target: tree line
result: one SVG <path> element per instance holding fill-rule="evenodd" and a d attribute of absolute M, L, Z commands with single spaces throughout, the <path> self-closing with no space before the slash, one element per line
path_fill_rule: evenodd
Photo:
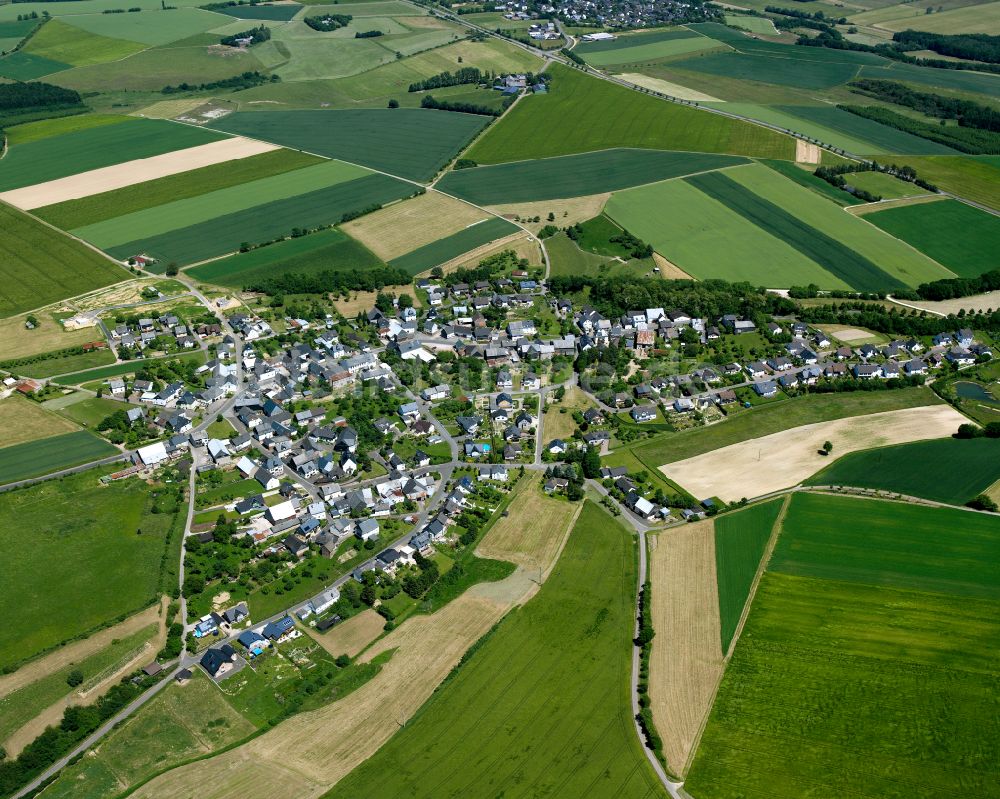
<path fill-rule="evenodd" d="M 422 98 L 421 107 L 427 109 L 439 110 L 497 117 L 501 116 L 509 105 L 512 98 L 507 98 L 500 108 L 493 108 L 483 105 L 464 102 L 439 101 L 431 95 L 427 95 Z"/>
<path fill-rule="evenodd" d="M 220 43 L 227 46 L 236 47 L 240 46 L 241 41 L 249 40 L 249 46 L 251 46 L 267 41 L 271 38 L 271 30 L 267 27 L 262 25 L 252 29 L 221 38 Z"/>
<path fill-rule="evenodd" d="M 800 308 L 797 312 L 801 320 L 810 324 L 848 324 L 854 327 L 862 327 L 893 336 L 932 336 L 939 333 L 953 331 L 956 326 L 956 316 L 942 317 L 932 316 L 923 311 L 888 309 L 878 306 L 861 303 L 844 302 L 826 305 Z M 965 325 L 988 331 L 1000 331 L 1000 310 L 984 313 L 980 312 L 964 315 Z"/>
<path fill-rule="evenodd" d="M 244 71 L 239 75 L 211 82 L 196 85 L 183 82 L 175 86 L 170 85 L 166 86 L 160 92 L 164 94 L 171 94 L 189 91 L 201 91 L 221 89 L 228 89 L 241 90 L 255 87 L 268 83 L 275 83 L 280 82 L 280 77 L 276 74 L 268 76 L 258 71 Z"/>
<path fill-rule="evenodd" d="M 897 113 L 881 106 L 861 106 L 838 104 L 838 108 L 853 114 L 952 148 L 973 155 L 989 155 L 1000 154 L 1000 134 L 990 130 L 983 130 L 978 128 L 935 125 Z"/>
<path fill-rule="evenodd" d="M 456 85 L 475 84 L 493 81 L 492 73 L 484 73 L 475 67 L 464 67 L 453 73 L 446 71 L 410 84 L 408 92 L 415 92 L 447 87 Z"/>
<path fill-rule="evenodd" d="M 849 87 L 852 91 L 916 110 L 927 115 L 943 119 L 956 119 L 960 126 L 1000 132 L 1000 112 L 990 107 L 974 101 L 942 96 L 934 93 L 916 91 L 903 84 L 893 81 L 874 79 L 860 79 L 850 83 Z"/>
<path fill-rule="evenodd" d="M 893 41 L 915 50 L 930 50 L 942 55 L 973 60 L 994 64 L 1000 64 L 1000 36 L 975 33 L 945 34 L 911 30 L 904 30 L 893 34 Z"/>
<path fill-rule="evenodd" d="M 248 285 L 244 290 L 264 292 L 271 295 L 282 294 L 321 294 L 329 292 L 336 293 L 346 291 L 376 291 L 388 286 L 408 285 L 411 281 L 411 276 L 404 270 L 387 265 L 362 269 L 340 270 L 328 269 L 317 272 L 301 273 L 292 272 L 277 275 Z"/>
<path fill-rule="evenodd" d="M 345 14 L 326 14 L 319 16 L 304 17 L 303 21 L 306 25 L 315 30 L 321 32 L 329 32 L 346 26 L 352 21 L 353 16 Z"/>
<path fill-rule="evenodd" d="M 935 301 L 960 298 L 993 291 L 1000 290 L 1000 269 L 994 269 L 976 277 L 943 279 L 920 284 L 916 289 L 916 293 L 921 299 Z"/>
<path fill-rule="evenodd" d="M 5 111 L 46 107 L 82 105 L 82 99 L 77 91 L 41 82 L 21 83 L 0 83 L 0 110 Z"/>

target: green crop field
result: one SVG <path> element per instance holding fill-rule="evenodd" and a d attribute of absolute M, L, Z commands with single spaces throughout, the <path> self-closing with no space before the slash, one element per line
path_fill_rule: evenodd
<path fill-rule="evenodd" d="M 703 50 L 719 47 L 719 42 L 686 29 L 679 29 L 648 33 L 641 33 L 618 37 L 612 41 L 582 42 L 573 51 L 590 64 L 597 66 L 609 66 L 651 61 Z"/>
<path fill-rule="evenodd" d="M 836 188 L 822 179 L 816 177 L 812 172 L 812 168 L 806 170 L 792 163 L 784 161 L 768 160 L 762 162 L 785 177 L 797 183 L 842 206 L 864 204 L 849 193 Z"/>
<path fill-rule="evenodd" d="M 727 171 L 726 175 L 749 191 L 750 195 L 781 208 L 792 214 L 799 223 L 841 243 L 860 256 L 875 264 L 895 280 L 911 286 L 951 276 L 941 265 L 880 231 L 862 219 L 834 208 L 811 192 L 791 183 L 774 172 L 757 165 Z"/>
<path fill-rule="evenodd" d="M 825 270 L 803 254 L 683 180 L 648 185 L 614 194 L 606 205 L 606 213 L 623 227 L 653 246 L 655 250 L 698 280 L 716 278 L 777 287 L 814 283 L 824 287 L 847 289 L 848 284 Z"/>
<path fill-rule="evenodd" d="M 489 122 L 489 117 L 431 110 L 401 109 L 270 112 L 239 112 L 221 120 L 215 125 L 220 129 L 359 164 L 413 180 L 429 180 L 474 136 Z"/>
<path fill-rule="evenodd" d="M 20 13 L 36 12 L 40 15 L 45 11 L 56 17 L 84 14 L 99 14 L 108 9 L 123 8 L 121 0 L 57 0 L 53 2 L 39 1 L 14 4 L 10 3 L 0 6 L 0 21 L 13 20 Z M 157 10 L 162 8 L 162 0 L 129 0 L 128 6 L 141 8 L 145 10 Z M 186 7 L 204 4 L 203 0 L 177 0 L 170 3 L 171 6 Z"/>
<path fill-rule="evenodd" d="M 114 363 L 115 359 L 114 353 L 107 349 L 100 349 L 89 352 L 42 360 L 17 368 L 17 372 L 26 376 L 36 378 L 47 378 L 66 373 Z"/>
<path fill-rule="evenodd" d="M 260 243 L 291 234 L 294 227 L 309 228 L 339 222 L 345 213 L 359 211 L 373 204 L 382 204 L 411 195 L 414 186 L 378 173 L 258 206 L 239 212 L 220 216 L 143 239 L 117 245 L 108 250 L 113 256 L 125 259 L 139 252 L 148 252 L 160 261 L 154 271 L 162 270 L 171 262 L 186 265 L 236 252 L 244 242 L 252 244 Z"/>
<path fill-rule="evenodd" d="M 87 114 L 53 118 L 19 124 L 9 127 L 5 130 L 9 146 L 20 145 L 74 132 L 123 123 L 132 119 L 126 116 L 101 114 Z M 86 0 L 75 0 L 80 3 Z"/>
<path fill-rule="evenodd" d="M 130 41 L 152 46 L 163 45 L 180 40 L 225 24 L 226 18 L 197 8 L 178 8 L 169 11 L 144 9 L 141 13 L 109 14 L 76 14 L 62 18 L 65 22 L 84 31 L 101 36 Z"/>
<path fill-rule="evenodd" d="M 908 158 L 907 163 L 911 165 L 918 171 L 918 175 L 941 188 L 973 201 L 981 203 L 1000 211 L 1000 163 L 994 157 L 965 157 L 934 157 Z"/>
<path fill-rule="evenodd" d="M 722 653 L 728 652 L 752 587 L 754 579 L 785 499 L 779 498 L 743 510 L 727 513 L 715 518 L 715 550 Z"/>
<path fill-rule="evenodd" d="M 633 445 L 630 450 L 649 468 L 655 469 L 659 466 L 705 453 L 736 443 L 808 424 L 911 407 L 938 404 L 942 401 L 927 388 L 909 388 L 895 391 L 839 394 L 812 394 L 759 407 L 707 428 L 696 428 L 661 436 Z"/>
<path fill-rule="evenodd" d="M 414 275 L 445 263 L 467 252 L 497 239 L 507 236 L 520 230 L 516 225 L 498 217 L 492 217 L 484 221 L 471 225 L 460 231 L 390 261 L 390 265 L 404 270 Z"/>
<path fill-rule="evenodd" d="M 78 431 L 11 446 L 0 448 L 0 485 L 42 475 L 117 454 L 118 450 L 106 441 L 87 431 Z"/>
<path fill-rule="evenodd" d="M 304 6 L 290 3 L 281 5 L 246 5 L 217 9 L 217 12 L 223 14 L 241 19 L 252 20 L 285 21 L 291 20 Z"/>
<path fill-rule="evenodd" d="M 213 165 L 77 199 L 51 205 L 33 210 L 33 214 L 62 229 L 71 230 L 114 218 L 240 185 L 315 165 L 321 161 L 318 157 L 286 149 L 281 149 L 241 159 Z"/>
<path fill-rule="evenodd" d="M 190 226 L 211 218 L 242 212 L 267 204 L 285 200 L 369 176 L 370 172 L 359 167 L 341 162 L 327 160 L 299 169 L 269 176 L 156 206 L 74 229 L 73 233 L 103 249 L 130 241 L 148 238 Z"/>
<path fill-rule="evenodd" d="M 371 797 L 515 796 L 529 787 L 559 796 L 658 797 L 664 793 L 643 755 L 630 715 L 628 694 L 636 573 L 634 543 L 618 523 L 588 500 L 551 575 L 530 602 L 512 613 L 420 710 L 380 751 L 341 781 L 326 797 Z"/>
<path fill-rule="evenodd" d="M 468 157 L 480 163 L 494 163 L 571 154 L 620 147 L 726 153 L 789 159 L 794 158 L 794 144 L 791 138 L 756 125 L 658 99 L 553 63 L 549 71 L 553 77 L 551 92 L 524 98 L 469 149 Z M 572 126 L 565 125 L 566 118 L 575 120 Z"/>
<path fill-rule="evenodd" d="M 999 673 L 992 647 L 1000 632 L 1000 587 L 997 542 L 1000 519 L 979 514 L 846 497 L 794 494 L 772 560 L 758 590 L 747 624 L 727 670 L 684 789 L 697 799 L 720 796 L 762 797 L 837 796 L 853 799 L 872 796 L 913 799 L 957 792 L 966 797 L 995 797 L 1000 775 L 1000 721 L 989 705 Z"/>
<path fill-rule="evenodd" d="M 128 276 L 127 272 L 79 243 L 9 206 L 0 204 L 0 274 L 0 316 L 9 316 L 33 309 L 123 280 Z"/>
<path fill-rule="evenodd" d="M 755 55 L 740 53 L 711 53 L 671 62 L 671 68 L 690 70 L 706 74 L 811 90 L 832 88 L 843 84 L 857 76 L 858 66 L 846 63 L 805 61 L 763 54 Z"/>
<path fill-rule="evenodd" d="M 945 155 L 956 153 L 951 148 L 856 115 L 832 106 L 799 106 L 778 106 L 779 110 L 829 129 L 839 131 L 848 136 L 871 143 L 873 147 L 867 150 L 857 150 L 861 154 L 894 153 L 898 154 Z"/>
<path fill-rule="evenodd" d="M 1000 441 L 993 439 L 958 440 L 950 438 L 919 442 L 856 452 L 844 456 L 806 481 L 809 485 L 839 485 L 864 487 L 897 492 L 952 504 L 963 504 L 984 491 L 1000 478 Z"/>
<path fill-rule="evenodd" d="M 752 190 L 721 174 L 705 174 L 685 179 L 688 183 L 759 227 L 792 247 L 851 287 L 861 291 L 884 291 L 902 287 L 903 283 L 881 269 L 874 263 L 837 239 L 822 233 L 804 222 L 800 216 L 762 198 Z M 802 191 L 797 185 L 788 183 L 789 187 Z M 770 175 L 782 180 L 776 173 L 765 171 Z M 824 210 L 835 210 L 824 203 Z"/>
<path fill-rule="evenodd" d="M 1000 218 L 994 215 L 955 200 L 948 199 L 937 202 L 911 205 L 879 211 L 865 216 L 866 220 L 938 261 L 961 277 L 975 277 L 997 266 L 997 254 L 1000 250 Z"/>
<path fill-rule="evenodd" d="M 757 17 L 739 14 L 725 14 L 725 20 L 727 25 L 747 30 L 753 33 L 768 35 L 775 35 L 777 30 L 769 18 Z"/>
<path fill-rule="evenodd" d="M 618 190 L 703 171 L 747 163 L 743 158 L 722 155 L 634 149 L 612 149 L 596 152 L 464 169 L 448 173 L 437 185 L 441 190 L 480 205 L 521 202 L 573 197 Z"/>
<path fill-rule="evenodd" d="M 7 78 L 14 81 L 29 81 L 68 69 L 71 65 L 21 51 L 17 51 L 0 58 L 0 78 Z"/>
<path fill-rule="evenodd" d="M 62 135 L 11 146 L 4 160 L 4 167 L 0 174 L 0 190 L 8 190 L 36 184 L 99 168 L 208 143 L 226 138 L 225 134 L 161 120 L 131 119 L 124 122 L 70 132 Z"/>
<path fill-rule="evenodd" d="M 103 420 L 117 411 L 129 409 L 137 406 L 116 400 L 99 397 L 89 397 L 78 401 L 57 410 L 60 414 L 87 428 L 94 428 Z"/>
<path fill-rule="evenodd" d="M 44 25 L 39 31 L 24 47 L 22 52 L 75 66 L 101 63 L 125 58 L 144 49 L 144 45 L 136 43 L 83 32 L 77 28 L 57 19 L 53 19 Z"/>
<path fill-rule="evenodd" d="M 928 194 L 927 191 L 914 184 L 881 172 L 871 171 L 852 174 L 848 185 L 868 191 L 885 199 L 896 199 Z"/>
<path fill-rule="evenodd" d="M 978 93 L 986 95 L 994 100 L 1000 98 L 1000 81 L 996 81 L 993 75 L 966 70 L 938 69 L 894 62 L 882 66 L 868 65 L 862 66 L 858 77 L 910 82 L 923 84 L 927 86 L 963 92 Z"/>
<path fill-rule="evenodd" d="M 377 39 L 342 39 L 316 33 L 300 22 L 291 24 L 276 32 L 275 44 L 289 53 L 290 59 L 274 69 L 283 81 L 290 82 L 307 80 L 341 78 L 364 72 L 395 60 L 393 51 L 380 45 Z M 295 36 L 296 29 L 301 32 Z"/>
<path fill-rule="evenodd" d="M 288 240 L 195 267 L 187 273 L 200 281 L 239 288 L 286 273 L 309 274 L 330 269 L 341 270 L 365 269 L 381 265 L 382 261 L 365 247 L 336 228 Z"/>

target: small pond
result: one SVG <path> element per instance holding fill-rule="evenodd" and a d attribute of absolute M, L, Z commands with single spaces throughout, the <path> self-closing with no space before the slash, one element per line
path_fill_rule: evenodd
<path fill-rule="evenodd" d="M 998 402 L 997 398 L 984 387 L 977 383 L 965 381 L 955 382 L 956 395 L 961 398 L 975 400 L 983 402 L 994 403 Z"/>

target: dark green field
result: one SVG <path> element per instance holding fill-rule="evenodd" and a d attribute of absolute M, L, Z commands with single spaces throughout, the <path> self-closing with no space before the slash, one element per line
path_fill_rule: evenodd
<path fill-rule="evenodd" d="M 804 223 L 791 213 L 763 199 L 721 173 L 696 175 L 685 180 L 689 183 L 750 221 L 788 244 L 858 291 L 884 291 L 904 287 L 903 283 L 880 268 L 870 260 L 835 239 Z"/>
<path fill-rule="evenodd" d="M 389 265 L 403 269 L 414 275 L 444 263 L 482 245 L 516 232 L 520 229 L 512 223 L 497 217 L 492 217 L 486 220 L 392 260 Z"/>
<path fill-rule="evenodd" d="M 846 497 L 794 494 L 777 548 L 756 595 L 750 615 L 726 673 L 684 788 L 696 799 L 797 799 L 806 795 L 848 799 L 919 799 L 951 795 L 981 799 L 1000 796 L 1000 717 L 993 710 L 1000 671 L 994 653 L 1000 630 L 1000 517 Z"/>
<path fill-rule="evenodd" d="M 28 81 L 71 68 L 71 65 L 40 56 L 20 51 L 16 51 L 0 59 L 0 77 L 16 81 Z"/>
<path fill-rule="evenodd" d="M 12 146 L 4 159 L 4 166 L 0 173 L 0 190 L 7 190 L 36 184 L 136 159 L 145 158 L 222 139 L 224 135 L 214 131 L 161 120 L 143 119 L 131 119 L 125 122 L 77 131 L 60 136 Z"/>
<path fill-rule="evenodd" d="M 334 228 L 306 236 L 287 240 L 251 251 L 208 263 L 189 270 L 188 274 L 202 281 L 239 288 L 256 284 L 268 278 L 288 273 L 309 274 L 330 269 L 341 270 L 366 269 L 384 263 L 368 249 L 338 229 Z"/>
<path fill-rule="evenodd" d="M 640 799 L 663 796 L 663 790 L 643 756 L 630 713 L 628 692 L 636 576 L 636 554 L 632 537 L 597 505 L 587 502 L 550 577 L 524 607 L 514 610 L 401 730 L 371 758 L 342 780 L 326 797 L 438 799 L 445 797 L 583 796 Z"/>
<path fill-rule="evenodd" d="M 715 546 L 722 652 L 727 653 L 734 636 L 756 574 L 784 500 L 779 498 L 746 509 L 721 515 L 715 521 Z"/>
<path fill-rule="evenodd" d="M 465 169 L 448 173 L 436 186 L 443 191 L 481 205 L 521 202 L 575 197 L 618 190 L 703 171 L 746 163 L 744 158 L 723 155 L 617 148 L 597 152 Z"/>
<path fill-rule="evenodd" d="M 217 164 L 87 197 L 55 204 L 34 210 L 33 214 L 64 230 L 69 230 L 171 202 L 188 198 L 320 163 L 320 158 L 291 150 L 281 149 L 234 161 Z"/>
<path fill-rule="evenodd" d="M 802 89 L 828 89 L 843 84 L 856 77 L 858 67 L 850 64 L 831 62 L 811 62 L 767 55 L 752 55 L 740 53 L 712 53 L 671 62 L 670 67 L 724 77 L 755 81 Z"/>
<path fill-rule="evenodd" d="M 686 29 L 682 29 L 656 31 L 648 33 L 640 33 L 627 36 L 619 36 L 610 40 L 590 42 L 581 42 L 574 50 L 582 55 L 592 53 L 612 51 L 634 47 L 640 44 L 648 44 L 658 42 L 698 37 L 698 34 Z"/>
<path fill-rule="evenodd" d="M 957 153 L 951 148 L 859 116 L 830 105 L 815 106 L 798 105 L 794 106 L 775 106 L 778 110 L 832 129 L 876 145 L 880 152 L 904 154 L 942 155 L 953 155 Z"/>
<path fill-rule="evenodd" d="M 810 485 L 841 485 L 880 489 L 952 504 L 962 504 L 984 491 L 1000 478 L 1000 440 L 986 438 L 966 440 L 948 438 L 900 445 L 856 452 L 844 456 L 806 481 Z"/>
<path fill-rule="evenodd" d="M 955 200 L 949 199 L 938 202 L 917 204 L 893 208 L 866 215 L 866 220 L 916 248 L 962 277 L 975 277 L 998 266 L 997 254 L 1000 250 L 1000 217 Z"/>
<path fill-rule="evenodd" d="M 391 110 L 345 110 L 240 112 L 224 118 L 214 125 L 218 129 L 269 141 L 286 146 L 359 164 L 412 180 L 428 181 L 490 121 L 491 117 L 431 110 L 402 108 Z"/>
<path fill-rule="evenodd" d="M 480 163 L 490 164 L 624 147 L 734 154 L 789 159 L 795 158 L 793 139 L 757 125 L 661 100 L 553 63 L 549 71 L 553 78 L 549 94 L 525 97 L 475 143 L 467 156 Z"/>
<path fill-rule="evenodd" d="M 339 222 L 344 213 L 362 210 L 371 204 L 381 204 L 407 196 L 414 190 L 414 186 L 384 175 L 375 174 L 334 185 L 328 188 L 269 203 L 240 212 L 222 216 L 146 239 L 126 243 L 109 249 L 109 253 L 118 258 L 126 258 L 143 251 L 160 259 L 156 269 L 163 270 L 170 261 L 183 265 L 195 263 L 237 251 L 243 242 L 254 244 L 289 235 L 294 227 L 312 227 Z"/>
<path fill-rule="evenodd" d="M 79 431 L 0 448 L 0 484 L 13 482 L 49 473 L 116 454 L 118 450 L 107 442 L 88 431 Z"/>
<path fill-rule="evenodd" d="M 217 12 L 241 19 L 254 20 L 289 21 L 301 10 L 302 5 L 291 3 L 283 5 L 243 5 L 219 9 Z"/>
<path fill-rule="evenodd" d="M 144 363 L 148 360 L 194 361 L 200 364 L 205 362 L 206 356 L 204 352 L 200 350 L 196 352 L 166 356 L 160 358 L 139 360 L 115 364 L 110 366 L 92 369 L 72 374 L 62 375 L 59 383 L 65 385 L 78 385 L 90 382 L 133 373 L 141 369 Z"/>
<path fill-rule="evenodd" d="M 762 160 L 764 164 L 797 183 L 818 193 L 842 206 L 861 204 L 862 202 L 849 193 L 841 190 L 790 162 L 777 160 Z"/>
<path fill-rule="evenodd" d="M 9 316 L 111 284 L 128 278 L 126 271 L 78 242 L 42 224 L 9 206 L 0 203 L 0 316 Z"/>

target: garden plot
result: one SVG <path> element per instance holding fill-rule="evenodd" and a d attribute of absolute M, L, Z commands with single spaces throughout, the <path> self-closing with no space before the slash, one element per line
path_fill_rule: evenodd
<path fill-rule="evenodd" d="M 277 145 L 239 137 L 233 137 L 207 144 L 105 167 L 14 190 L 0 194 L 0 199 L 25 210 L 29 210 L 113 190 L 211 165 L 245 158 L 278 149 Z"/>
<path fill-rule="evenodd" d="M 818 451 L 826 441 L 832 442 L 834 455 L 898 443 L 945 437 L 953 433 L 967 418 L 949 406 L 939 405 L 899 410 L 806 425 L 732 445 L 690 458 L 661 466 L 659 471 L 698 497 L 717 496 L 726 502 L 738 501 L 742 497 L 755 497 L 795 485 L 810 477 L 823 463 Z"/>

